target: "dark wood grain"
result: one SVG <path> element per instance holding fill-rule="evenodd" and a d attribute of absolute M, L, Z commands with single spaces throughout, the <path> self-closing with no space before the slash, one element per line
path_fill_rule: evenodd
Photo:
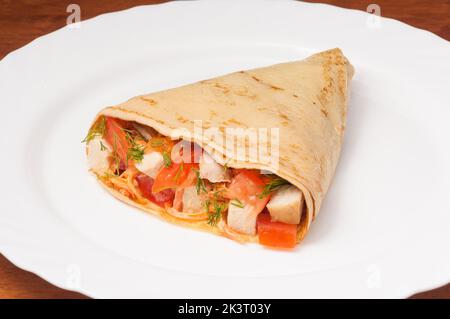
<path fill-rule="evenodd" d="M 66 299 L 75 299 L 88 298 L 83 295 L 78 293 L 65 290 L 54 286 L 32 273 L 20 269 L 14 265 L 2 255 L 0 255 L 0 299 L 22 298 L 59 299 L 63 298 Z"/>
<path fill-rule="evenodd" d="M 381 16 L 396 19 L 418 28 L 424 29 L 432 32 L 447 40 L 450 40 L 450 0 L 438 0 L 434 1 L 424 0 L 398 0 L 396 1 L 388 0 L 311 0 L 306 2 L 322 3 L 326 3 L 346 8 L 367 11 L 369 4 L 378 4 L 381 10 Z"/>
<path fill-rule="evenodd" d="M 108 12 L 117 11 L 140 5 L 165 2 L 160 0 L 114 0 L 104 1 L 82 0 L 42 0 L 38 1 L 28 0 L 0 0 L 0 59 L 10 52 L 21 47 L 34 39 L 64 26 L 68 15 L 65 11 L 69 3 L 77 3 L 81 8 L 81 19 L 87 19 Z M 427 0 L 402 0 L 398 1 L 384 0 L 313 0 L 307 2 L 314 2 L 327 3 L 347 8 L 367 11 L 368 4 L 375 3 L 380 6 L 382 16 L 394 18 L 419 28 L 428 30 L 450 41 L 450 0 L 436 0 L 431 2 Z"/>
<path fill-rule="evenodd" d="M 82 0 L 43 0 L 39 1 L 27 0 L 0 0 L 0 59 L 8 53 L 21 47 L 38 37 L 63 27 L 66 23 L 67 16 L 66 9 L 70 3 L 75 3 L 81 6 L 81 18 L 84 20 L 104 13 L 126 9 L 134 6 L 146 4 L 159 3 L 165 1 L 139 0 L 112 0 L 104 1 Z M 450 41 L 450 0 L 431 1 L 427 0 L 401 0 L 397 1 L 385 0 L 321 0 L 308 2 L 316 2 L 327 3 L 347 8 L 356 9 L 366 11 L 369 4 L 376 3 L 380 6 L 382 16 L 393 18 L 432 32 Z M 0 298 L 85 298 L 83 295 L 55 287 L 32 273 L 19 269 L 0 254 Z M 450 284 L 440 288 L 414 295 L 413 298 L 450 298 Z"/>

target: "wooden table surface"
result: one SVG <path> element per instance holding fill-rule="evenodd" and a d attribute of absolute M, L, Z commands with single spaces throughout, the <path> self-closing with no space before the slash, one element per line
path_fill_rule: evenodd
<path fill-rule="evenodd" d="M 121 10 L 139 5 L 164 2 L 165 1 L 128 0 L 111 0 L 105 1 L 83 0 L 44 0 L 38 1 L 34 0 L 0 0 L 0 59 L 10 52 L 19 48 L 34 39 L 64 26 L 69 15 L 66 11 L 67 6 L 73 2 L 80 6 L 82 20 L 96 16 L 103 13 Z M 375 3 L 380 6 L 382 16 L 398 19 L 416 27 L 428 30 L 450 41 L 450 0 L 400 0 L 396 1 L 384 0 L 320 0 L 311 2 L 319 2 L 333 4 L 338 6 L 366 11 L 369 4 Z M 0 254 L 0 298 L 84 298 L 83 295 L 58 288 L 48 283 L 34 274 L 27 272 L 16 267 Z M 450 298 L 450 283 L 444 287 L 414 295 L 413 298 Z"/>

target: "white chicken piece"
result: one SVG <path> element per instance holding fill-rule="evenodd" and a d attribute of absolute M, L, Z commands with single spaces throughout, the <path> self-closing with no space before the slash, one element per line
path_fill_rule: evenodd
<path fill-rule="evenodd" d="M 289 186 L 281 188 L 272 194 L 271 198 L 267 204 L 267 208 L 270 214 L 273 221 L 277 221 L 289 224 L 299 224 L 300 222 L 304 199 L 302 193 L 299 189 L 294 186 Z"/>
<path fill-rule="evenodd" d="M 259 212 L 254 210 L 252 206 L 248 205 L 241 207 L 236 206 L 230 203 L 228 209 L 227 223 L 230 228 L 238 232 L 249 235 L 256 235 L 256 225 L 257 219 Z"/>
<path fill-rule="evenodd" d="M 140 162 L 135 163 L 135 167 L 141 172 L 152 178 L 155 178 L 164 165 L 164 160 L 162 154 L 158 152 L 149 152 L 151 153 L 144 154 L 142 161 Z"/>
<path fill-rule="evenodd" d="M 110 164 L 111 152 L 110 148 L 107 143 L 103 138 L 99 136 L 95 136 L 94 138 L 87 143 L 87 157 L 89 166 L 95 173 L 100 174 L 104 174 L 109 168 Z"/>
<path fill-rule="evenodd" d="M 182 207 L 183 212 L 188 213 L 199 213 L 207 211 L 206 210 L 204 194 L 197 194 L 197 190 L 196 186 L 190 186 L 185 188 L 184 187 L 183 194 L 182 203 L 183 209 Z"/>
<path fill-rule="evenodd" d="M 205 152 L 204 151 L 201 157 L 199 163 L 200 177 L 206 179 L 213 183 L 224 182 L 230 182 L 230 174 L 229 170 L 226 170 L 225 167 L 217 163 L 210 155 Z"/>

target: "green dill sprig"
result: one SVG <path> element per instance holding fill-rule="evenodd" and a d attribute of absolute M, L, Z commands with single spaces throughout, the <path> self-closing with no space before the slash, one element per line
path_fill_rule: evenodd
<path fill-rule="evenodd" d="M 224 212 L 225 211 L 227 207 L 226 203 L 220 202 L 216 200 L 214 200 L 213 203 L 213 212 L 208 215 L 208 224 L 212 226 L 218 225 L 217 224 L 219 220 L 220 220 L 222 216 L 222 212 Z"/>
<path fill-rule="evenodd" d="M 173 179 L 176 183 L 178 181 L 181 175 L 181 174 L 184 170 L 184 165 L 182 161 L 181 163 L 177 170 L 176 174 Z"/>
<path fill-rule="evenodd" d="M 144 156 L 144 153 L 145 145 L 140 144 L 136 143 L 135 138 L 132 136 L 137 133 L 135 131 L 122 128 L 125 134 L 125 136 L 127 140 L 130 144 L 131 145 L 129 149 L 127 151 L 127 162 L 131 159 L 138 163 L 142 161 Z"/>
<path fill-rule="evenodd" d="M 170 167 L 172 165 L 172 161 L 170 155 L 165 151 L 162 152 L 162 153 L 164 165 L 166 168 Z"/>
<path fill-rule="evenodd" d="M 138 163 L 142 161 L 144 156 L 144 145 L 140 145 L 135 143 L 128 149 L 127 154 L 127 160 L 131 159 Z"/>
<path fill-rule="evenodd" d="M 279 177 L 274 177 L 265 185 L 263 191 L 257 196 L 261 199 L 269 195 L 274 191 L 285 185 L 289 185 L 290 183 L 284 179 L 283 179 Z"/>
<path fill-rule="evenodd" d="M 97 136 L 103 137 L 105 133 L 106 129 L 106 118 L 103 116 L 91 127 L 86 136 L 82 141 L 82 143 L 88 143 L 92 140 Z"/>
<path fill-rule="evenodd" d="M 218 200 L 219 193 L 221 193 L 221 191 L 215 191 L 213 197 L 214 195 L 212 202 L 208 198 L 206 206 L 208 214 L 208 224 L 212 226 L 215 226 L 221 218 L 222 217 L 222 213 L 226 211 L 228 207 L 227 203 Z M 213 207 L 213 208 L 212 212 L 209 211 L 211 203 Z"/>
<path fill-rule="evenodd" d="M 209 209 L 211 204 L 211 200 L 209 199 L 208 198 L 205 202 L 205 209 L 207 213 L 209 213 Z"/>
<path fill-rule="evenodd" d="M 100 141 L 100 150 L 103 151 L 107 150 L 107 147 L 102 143 L 104 142 Z"/>
<path fill-rule="evenodd" d="M 134 144 L 135 143 L 133 135 L 135 133 L 134 131 L 123 128 L 120 129 L 124 132 L 126 140 L 131 144 Z"/>
<path fill-rule="evenodd" d="M 196 172 L 197 179 L 196 180 L 196 189 L 198 195 L 202 191 L 206 193 L 207 193 L 207 190 L 205 184 L 203 180 L 200 176 L 200 174 L 199 170 L 194 171 Z"/>
<path fill-rule="evenodd" d="M 244 208 L 245 205 L 238 199 L 233 199 L 230 201 L 230 205 L 231 203 L 232 205 L 240 208 Z"/>
<path fill-rule="evenodd" d="M 223 166 L 224 172 L 224 173 L 228 173 L 227 172 L 229 168 L 228 165 L 231 160 L 230 158 Z"/>

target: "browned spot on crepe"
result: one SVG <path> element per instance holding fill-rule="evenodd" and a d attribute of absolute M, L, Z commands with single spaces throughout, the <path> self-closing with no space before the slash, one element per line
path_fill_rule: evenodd
<path fill-rule="evenodd" d="M 244 124 L 243 123 L 239 121 L 234 118 L 232 118 L 228 119 L 225 123 L 226 124 L 235 124 L 240 126 Z"/>
<path fill-rule="evenodd" d="M 144 97 L 144 96 L 139 97 L 142 98 L 140 99 L 146 102 L 150 105 L 155 105 L 158 103 L 153 99 Z"/>
<path fill-rule="evenodd" d="M 184 117 L 180 115 L 177 117 L 177 121 L 178 120 L 183 123 L 187 123 L 191 121 L 189 120 Z"/>
<path fill-rule="evenodd" d="M 253 79 L 258 82 L 271 88 L 275 90 L 281 90 L 279 91 L 285 90 L 282 88 L 269 83 L 264 82 L 264 81 L 257 77 L 244 71 L 239 72 L 248 75 Z"/>

